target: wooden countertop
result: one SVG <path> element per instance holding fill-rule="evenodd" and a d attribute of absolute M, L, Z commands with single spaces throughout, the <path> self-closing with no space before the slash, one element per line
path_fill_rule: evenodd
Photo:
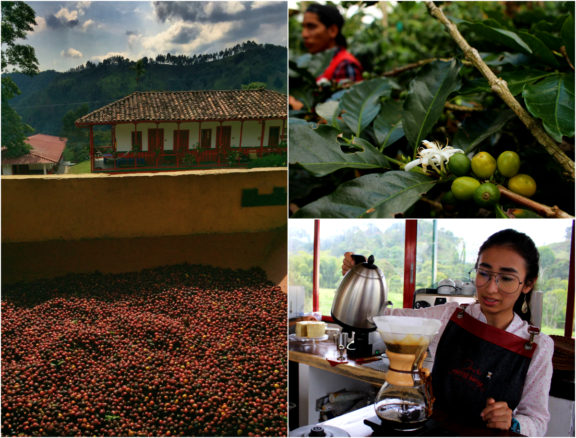
<path fill-rule="evenodd" d="M 361 365 L 356 361 L 349 358 L 346 363 L 340 363 L 336 364 L 332 361 L 326 359 L 336 359 L 337 350 L 334 343 L 329 341 L 311 342 L 309 343 L 295 342 L 289 341 L 289 360 L 321 369 L 344 376 L 367 382 L 375 386 L 380 387 L 385 381 L 385 372 L 374 369 Z"/>

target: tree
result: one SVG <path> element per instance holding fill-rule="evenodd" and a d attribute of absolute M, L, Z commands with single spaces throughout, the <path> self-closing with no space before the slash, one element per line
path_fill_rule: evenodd
<path fill-rule="evenodd" d="M 266 87 L 266 83 L 262 82 L 252 82 L 248 84 L 242 84 L 242 90 L 256 90 L 265 89 Z"/>
<path fill-rule="evenodd" d="M 3 152 L 3 156 L 10 158 L 24 155 L 29 153 L 31 147 L 24 141 L 28 135 L 32 134 L 34 130 L 28 125 L 23 122 L 19 114 L 10 106 L 8 102 L 15 95 L 20 93 L 15 83 L 8 78 L 2 78 L 2 95 L 1 102 L 2 106 L 1 119 L 1 124 L 2 128 L 1 137 L 2 146 L 7 147 Z"/>
<path fill-rule="evenodd" d="M 38 61 L 35 55 L 34 48 L 28 45 L 18 44 L 17 39 L 26 39 L 26 32 L 33 30 L 32 25 L 36 24 L 34 9 L 22 2 L 1 2 L 2 17 L 1 24 L 1 39 L 2 43 L 1 62 L 2 71 L 6 72 L 9 66 L 14 70 L 32 76 L 39 72 Z M 2 76 L 2 98 L 1 143 L 5 150 L 5 156 L 14 157 L 26 154 L 30 151 L 30 147 L 25 141 L 27 136 L 33 131 L 31 127 L 23 122 L 20 116 L 11 107 L 8 101 L 21 92 L 10 77 Z"/>
<path fill-rule="evenodd" d="M 144 58 L 138 60 L 135 64 L 131 65 L 130 68 L 135 72 L 137 88 L 139 88 L 139 86 L 140 82 L 146 71 L 145 67 L 144 66 L 145 63 Z"/>
<path fill-rule="evenodd" d="M 75 124 L 75 120 L 87 114 L 90 110 L 88 104 L 83 104 L 83 105 L 73 110 L 68 111 L 62 119 L 62 128 L 60 132 L 60 136 L 67 138 L 67 144 L 64 153 L 64 159 L 68 161 L 79 162 L 89 159 L 89 134 L 88 130 L 76 127 Z"/>

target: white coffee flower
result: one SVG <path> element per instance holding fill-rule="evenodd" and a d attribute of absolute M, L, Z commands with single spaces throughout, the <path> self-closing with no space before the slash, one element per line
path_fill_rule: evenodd
<path fill-rule="evenodd" d="M 423 140 L 422 143 L 424 147 L 419 148 L 418 154 L 418 158 L 406 164 L 404 168 L 405 171 L 409 171 L 420 164 L 425 172 L 428 166 L 432 168 L 435 172 L 439 174 L 443 172 L 446 164 L 452 155 L 456 153 L 464 153 L 463 150 L 446 145 L 444 147 L 437 142 L 431 142 L 427 140 Z"/>

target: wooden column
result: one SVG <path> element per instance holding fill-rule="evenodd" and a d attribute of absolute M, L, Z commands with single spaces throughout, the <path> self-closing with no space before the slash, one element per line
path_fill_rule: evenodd
<path fill-rule="evenodd" d="M 243 129 L 243 125 L 244 121 L 242 119 L 241 122 L 240 135 L 239 144 L 239 148 L 243 147 L 242 146 L 242 141 Z"/>
<path fill-rule="evenodd" d="M 262 157 L 263 153 L 263 148 L 265 132 L 265 126 L 266 122 L 265 120 L 261 120 L 262 126 L 261 135 L 261 139 L 259 156 Z"/>
<path fill-rule="evenodd" d="M 217 160 L 217 164 L 220 168 L 221 162 L 221 156 L 222 146 L 221 142 L 222 134 L 222 121 L 220 121 L 220 128 L 221 129 L 217 130 L 216 140 Z"/>
<path fill-rule="evenodd" d="M 196 167 L 200 167 L 201 154 L 202 148 L 202 136 L 201 131 L 202 133 L 202 123 L 203 122 L 199 121 L 198 130 L 199 128 L 199 138 L 198 147 L 196 153 Z"/>
<path fill-rule="evenodd" d="M 95 172 L 94 171 L 94 158 L 95 160 L 94 151 L 94 146 L 93 129 L 93 125 L 90 125 L 89 139 L 90 145 L 90 155 L 91 173 Z"/>
<path fill-rule="evenodd" d="M 181 143 L 180 132 L 180 121 L 177 121 L 177 127 L 178 135 L 176 136 L 173 135 L 173 139 L 174 141 L 174 137 L 176 137 L 177 143 L 177 145 L 173 143 L 173 152 L 175 156 L 176 160 L 176 166 L 179 170 L 180 166 L 180 156 L 181 146 L 180 141 Z"/>

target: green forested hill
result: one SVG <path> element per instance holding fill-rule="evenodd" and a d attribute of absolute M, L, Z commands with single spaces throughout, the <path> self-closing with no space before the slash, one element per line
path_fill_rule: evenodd
<path fill-rule="evenodd" d="M 287 65 L 287 52 L 285 47 L 270 45 L 261 45 L 251 42 L 246 42 L 219 53 L 189 57 L 182 55 L 159 55 L 155 58 L 143 58 L 137 63 L 119 56 L 109 58 L 98 64 L 90 62 L 64 73 L 45 71 L 33 77 L 20 74 L 10 75 L 21 90 L 21 94 L 10 101 L 12 106 L 37 133 L 60 135 L 62 128 L 62 120 L 65 114 L 86 104 L 91 111 L 136 91 L 164 90 L 238 89 L 253 82 L 266 83 L 266 88 L 286 93 Z"/>

